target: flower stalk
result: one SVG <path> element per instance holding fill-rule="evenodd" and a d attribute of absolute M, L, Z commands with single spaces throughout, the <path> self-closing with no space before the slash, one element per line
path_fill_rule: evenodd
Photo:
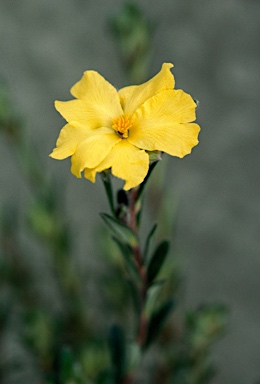
<path fill-rule="evenodd" d="M 114 202 L 111 183 L 109 187 L 106 176 L 102 177 L 108 201 L 111 209 L 114 214 L 115 219 L 121 221 L 122 224 L 136 235 L 137 242 L 131 246 L 131 254 L 132 262 L 135 266 L 138 275 L 138 279 L 131 279 L 134 289 L 137 294 L 138 302 L 136 312 L 136 333 L 134 337 L 135 342 L 139 347 L 140 351 L 145 351 L 147 338 L 148 326 L 148 322 L 149 320 L 145 311 L 147 301 L 149 285 L 148 282 L 148 270 L 145 261 L 145 253 L 147 250 L 142 251 L 139 231 L 140 223 L 140 215 L 142 210 L 143 194 L 147 181 L 155 166 L 156 162 L 153 162 L 151 167 L 143 183 L 137 187 L 125 192 L 125 207 L 123 216 L 122 214 L 122 207 L 116 209 L 112 203 Z M 126 371 L 124 376 L 120 379 L 119 384 L 132 384 L 135 375 Z"/>
<path fill-rule="evenodd" d="M 133 257 L 137 266 L 140 282 L 140 287 L 138 288 L 139 296 L 138 329 L 137 333 L 136 340 L 141 349 L 145 342 L 147 327 L 147 320 L 144 311 L 147 293 L 147 273 L 146 269 L 144 265 L 144 260 L 141 249 L 140 240 L 138 244 L 133 250 Z M 137 210 L 137 202 L 139 195 L 139 187 L 129 191 L 129 223 L 127 223 L 138 235 L 139 231 L 139 226 L 137 222 L 137 217 L 138 213 L 141 209 L 141 202 Z"/>

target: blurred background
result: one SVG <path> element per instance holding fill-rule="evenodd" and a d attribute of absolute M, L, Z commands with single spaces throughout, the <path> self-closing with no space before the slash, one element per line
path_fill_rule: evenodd
<path fill-rule="evenodd" d="M 182 261 L 184 280 L 185 306 L 192 307 L 213 301 L 223 302 L 231 309 L 227 335 L 214 347 L 213 357 L 220 371 L 213 382 L 217 384 L 233 384 L 256 383 L 260 378 L 259 356 L 260 352 L 260 237 L 259 150 L 260 146 L 259 113 L 259 36 L 260 1 L 256 0 L 167 0 L 157 1 L 139 0 L 134 3 L 140 6 L 146 18 L 151 21 L 151 45 L 149 77 L 158 72 L 163 62 L 173 62 L 177 88 L 183 89 L 199 101 L 198 122 L 201 126 L 200 143 L 189 156 L 181 160 L 174 158 L 168 159 L 167 169 L 161 164 L 157 167 L 166 172 L 166 190 L 174 208 L 177 204 L 177 227 L 174 244 Z M 98 212 L 108 210 L 100 180 L 94 185 L 85 179 L 77 180 L 69 171 L 70 161 L 57 162 L 47 157 L 54 147 L 59 131 L 65 123 L 53 107 L 54 100 L 70 100 L 69 90 L 86 69 L 95 69 L 119 89 L 130 82 L 124 71 L 118 48 L 110 32 L 109 21 L 118 13 L 124 2 L 117 0 L 0 0 L 0 78 L 9 90 L 13 110 L 26 129 L 26 134 L 47 180 L 54 179 L 64 196 L 63 205 L 67 222 L 72 226 L 78 264 L 88 275 L 88 289 L 92 289 L 96 259 L 95 240 L 100 221 Z M 47 268 L 49 261 L 43 249 L 35 241 L 30 241 L 21 219 L 34 199 L 32 189 L 25 181 L 19 155 L 13 151 L 12 144 L 1 135 L 0 146 L 1 165 L 0 170 L 0 201 L 2 210 L 13 208 L 20 241 L 23 245 L 24 257 L 28 265 L 34 264 L 36 285 L 50 300 L 53 282 Z M 55 295 L 51 299 L 53 308 L 59 310 L 60 301 Z"/>

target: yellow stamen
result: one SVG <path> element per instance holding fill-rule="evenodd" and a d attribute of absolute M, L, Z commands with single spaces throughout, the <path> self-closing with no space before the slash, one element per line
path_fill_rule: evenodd
<path fill-rule="evenodd" d="M 131 127 L 133 123 L 132 122 L 132 121 L 127 115 L 125 116 L 122 115 L 117 118 L 112 120 L 113 124 L 113 129 L 123 138 L 127 138 L 128 136 L 128 131 Z"/>

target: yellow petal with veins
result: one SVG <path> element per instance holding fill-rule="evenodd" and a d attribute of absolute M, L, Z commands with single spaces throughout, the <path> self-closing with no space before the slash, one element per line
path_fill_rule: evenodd
<path fill-rule="evenodd" d="M 124 190 L 128 190 L 137 186 L 143 181 L 148 171 L 149 167 L 149 158 L 148 154 L 144 151 L 137 148 L 133 146 L 125 139 L 117 143 L 106 157 L 96 168 L 92 169 L 85 169 L 84 176 L 93 182 L 95 181 L 95 177 L 97 172 L 101 172 L 105 170 L 110 168 L 113 175 L 121 179 L 125 180 Z"/>
<path fill-rule="evenodd" d="M 80 143 L 76 150 L 71 159 L 72 166 L 70 171 L 77 177 L 81 177 L 81 172 L 86 168 L 92 168 L 98 166 L 109 153 L 112 149 L 118 142 L 122 140 L 115 132 L 115 131 L 108 128 L 101 128 L 94 131 L 91 136 L 90 136 Z"/>
<path fill-rule="evenodd" d="M 170 70 L 174 65 L 170 63 L 164 63 L 162 66 L 161 71 L 152 78 L 145 83 L 140 85 L 134 86 L 130 86 L 120 89 L 118 93 L 120 98 L 121 104 L 126 114 L 132 115 L 143 103 L 151 97 L 164 90 L 169 89 L 173 89 L 175 84 L 174 77 Z"/>
<path fill-rule="evenodd" d="M 132 119 L 134 123 L 129 136 L 128 141 L 134 145 L 140 148 L 151 151 L 158 150 L 165 152 L 173 156 L 182 157 L 190 153 L 192 148 L 198 144 L 198 134 L 200 130 L 199 125 L 189 122 L 195 120 L 195 112 L 196 104 L 191 97 L 182 91 L 168 90 L 158 94 L 148 100 L 137 110 Z"/>
<path fill-rule="evenodd" d="M 76 100 L 64 101 L 66 102 L 59 101 L 55 101 L 55 107 L 60 114 L 70 123 L 75 121 L 89 129 L 94 129 L 105 126 L 107 127 L 111 127 L 111 120 L 115 118 L 122 113 L 121 107 L 116 102 L 111 110 L 109 106 L 102 106 L 97 103 L 95 104 L 91 101 L 75 99 Z M 117 108 L 114 107 L 117 106 Z"/>
<path fill-rule="evenodd" d="M 71 88 L 71 94 L 78 99 L 65 102 L 57 101 L 55 103 L 55 107 L 68 122 L 77 121 L 85 125 L 91 129 L 94 129 L 98 127 L 110 126 L 111 120 L 115 118 L 123 113 L 118 94 L 115 88 L 100 75 L 94 71 L 86 71 L 83 76 L 82 79 Z"/>
<path fill-rule="evenodd" d="M 114 103 L 119 101 L 118 98 L 117 91 L 114 86 L 109 83 L 106 79 L 97 72 L 92 70 L 87 70 L 89 71 L 85 71 L 81 79 L 72 87 L 70 91 L 73 96 L 78 99 L 83 99 L 88 101 L 92 101 L 94 104 L 98 103 L 103 109 L 106 105 L 108 109 L 115 108 Z"/>
<path fill-rule="evenodd" d="M 82 127 L 78 125 L 74 126 L 70 124 L 66 124 L 61 130 L 58 138 L 56 143 L 56 147 L 50 155 L 52 158 L 60 160 L 64 159 L 74 154 L 78 145 L 80 145 L 80 143 L 86 139 L 87 135 L 87 134 L 86 130 Z"/>

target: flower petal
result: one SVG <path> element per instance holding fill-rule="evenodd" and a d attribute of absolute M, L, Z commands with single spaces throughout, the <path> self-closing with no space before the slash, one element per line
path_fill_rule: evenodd
<path fill-rule="evenodd" d="M 72 87 L 70 91 L 72 95 L 78 99 L 83 99 L 89 104 L 89 108 L 93 114 L 95 113 L 99 114 L 100 112 L 105 115 L 109 116 L 110 119 L 113 119 L 122 114 L 122 109 L 120 104 L 120 100 L 116 89 L 102 76 L 98 72 L 91 70 L 85 71 L 80 81 L 79 81 Z"/>
<path fill-rule="evenodd" d="M 145 83 L 137 86 L 130 86 L 120 89 L 118 93 L 120 98 L 121 104 L 126 114 L 132 115 L 135 111 L 137 109 L 147 100 L 158 93 L 164 90 L 174 88 L 174 77 L 170 70 L 174 65 L 170 63 L 164 63 L 161 68 L 160 72 L 151 79 Z"/>
<path fill-rule="evenodd" d="M 108 128 L 99 128 L 91 133 L 89 137 L 80 143 L 71 159 L 72 166 L 70 171 L 77 177 L 81 177 L 81 172 L 86 168 L 93 168 L 97 166 L 109 153 L 115 145 L 117 143 L 122 140 L 114 131 Z"/>
<path fill-rule="evenodd" d="M 107 127 L 111 126 L 111 120 L 123 114 L 123 113 L 118 94 L 115 88 L 99 74 L 94 71 L 86 71 L 83 76 L 82 79 L 71 88 L 71 94 L 78 99 L 64 102 L 58 101 L 55 102 L 55 107 L 68 122 L 77 121 L 92 129 L 107 126 Z"/>
<path fill-rule="evenodd" d="M 190 95 L 181 90 L 166 90 L 159 93 L 148 100 L 136 111 L 132 118 L 133 120 L 143 118 L 149 118 L 156 122 L 158 118 L 159 120 L 164 119 L 165 123 L 172 121 L 180 123 L 185 123 L 194 121 L 196 118 L 195 110 L 196 112 L 196 104 Z"/>
<path fill-rule="evenodd" d="M 67 122 L 72 123 L 70 122 L 75 121 L 88 128 L 89 129 L 94 129 L 102 127 L 111 127 L 112 120 L 122 114 L 122 110 L 120 105 L 117 101 L 117 99 L 111 100 L 111 106 L 102 104 L 103 103 L 97 104 L 99 103 L 94 104 L 92 100 L 81 100 L 75 99 L 77 100 L 64 101 L 66 102 L 59 101 L 55 101 L 55 107 L 60 114 L 65 118 Z"/>
<path fill-rule="evenodd" d="M 73 96 L 78 99 L 83 99 L 87 100 L 92 99 L 93 103 L 100 102 L 104 105 L 111 100 L 106 99 L 113 98 L 118 98 L 117 91 L 114 86 L 109 83 L 104 77 L 97 72 L 92 70 L 87 70 L 89 71 L 85 71 L 81 79 L 72 87 L 70 91 Z"/>
<path fill-rule="evenodd" d="M 149 151 L 158 150 L 162 151 L 174 156 L 182 157 L 190 153 L 192 148 L 198 144 L 198 134 L 201 128 L 196 124 L 187 122 L 195 120 L 195 110 L 196 104 L 191 97 L 182 91 L 169 90 L 161 92 L 148 100 L 137 110 L 133 117 L 134 124 L 129 134 L 128 141 L 138 147 Z"/>
<path fill-rule="evenodd" d="M 96 168 L 92 169 L 85 169 L 84 176 L 93 182 L 95 181 L 96 173 L 111 168 L 112 174 L 117 177 L 121 179 L 125 180 L 124 190 L 128 190 L 137 186 L 141 184 L 147 174 L 149 167 L 149 158 L 148 154 L 144 151 L 139 149 L 132 145 L 126 140 L 122 140 L 116 144 L 108 155 Z"/>
<path fill-rule="evenodd" d="M 86 129 L 85 129 L 81 126 L 78 125 L 74 126 L 70 124 L 66 124 L 61 130 L 58 138 L 56 143 L 56 147 L 50 155 L 50 157 L 54 158 L 55 159 L 61 160 L 73 155 L 77 147 L 82 141 L 86 139 L 87 135 Z"/>

